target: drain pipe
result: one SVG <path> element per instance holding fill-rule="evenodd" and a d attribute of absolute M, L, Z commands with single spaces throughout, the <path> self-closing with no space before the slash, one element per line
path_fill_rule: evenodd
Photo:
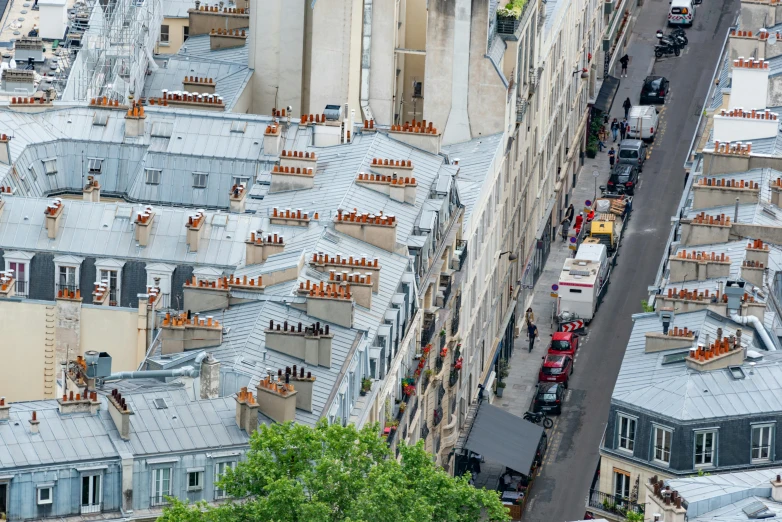
<path fill-rule="evenodd" d="M 731 314 L 731 320 L 744 325 L 752 325 L 754 329 L 758 334 L 762 341 L 768 351 L 776 351 L 775 346 L 765 329 L 761 321 L 754 315 L 740 316 L 735 312 Z"/>
<path fill-rule="evenodd" d="M 362 111 L 363 120 L 370 120 L 374 119 L 369 104 L 369 91 L 371 50 L 372 28 L 372 22 L 373 0 L 364 0 L 363 7 L 362 50 L 361 62 L 360 93 L 360 104 Z"/>

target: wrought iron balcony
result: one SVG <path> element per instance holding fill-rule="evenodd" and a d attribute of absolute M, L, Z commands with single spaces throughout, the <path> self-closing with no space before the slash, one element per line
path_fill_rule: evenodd
<path fill-rule="evenodd" d="M 421 336 L 421 347 L 425 346 L 431 342 L 435 332 L 436 326 L 436 322 L 434 317 L 432 317 L 427 323 L 425 319 L 424 325 Z"/>
<path fill-rule="evenodd" d="M 457 383 L 459 379 L 459 371 L 454 369 L 453 368 L 450 372 L 449 379 L 449 386 L 452 387 L 457 384 Z"/>
<path fill-rule="evenodd" d="M 433 426 L 436 427 L 441 423 L 443 416 L 443 411 L 442 407 L 439 407 L 434 410 L 433 417 Z"/>
<path fill-rule="evenodd" d="M 644 506 L 636 503 L 624 497 L 604 493 L 591 488 L 589 496 L 589 507 L 603 512 L 621 516 L 626 517 L 627 513 L 631 512 L 644 515 Z"/>
<path fill-rule="evenodd" d="M 421 430 L 421 439 L 425 440 L 427 438 L 430 431 L 426 422 L 425 421 L 422 425 Z"/>
<path fill-rule="evenodd" d="M 452 309 L 451 335 L 454 336 L 456 335 L 459 329 L 460 314 L 461 304 L 461 298 L 462 296 L 460 292 L 456 297 Z"/>
<path fill-rule="evenodd" d="M 457 240 L 456 243 L 455 249 L 458 254 L 458 265 L 455 269 L 459 272 L 463 267 L 464 263 L 467 258 L 468 249 L 468 245 L 466 240 Z"/>
<path fill-rule="evenodd" d="M 439 375 L 439 374 L 443 367 L 444 363 L 443 358 L 438 355 L 436 358 L 435 363 L 435 372 L 434 370 L 435 375 Z"/>
<path fill-rule="evenodd" d="M 522 123 L 528 107 L 528 103 L 526 99 L 517 99 L 516 118 L 516 123 Z"/>

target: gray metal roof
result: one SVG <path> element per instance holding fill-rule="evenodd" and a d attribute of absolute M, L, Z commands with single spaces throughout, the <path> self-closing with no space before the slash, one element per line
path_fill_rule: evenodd
<path fill-rule="evenodd" d="M 447 154 L 452 162 L 458 159 L 459 174 L 455 177 L 459 193 L 460 202 L 464 205 L 464 231 L 468 230 L 473 208 L 481 195 L 487 176 L 494 172 L 495 161 L 501 159 L 503 133 L 473 139 L 462 143 L 442 147 L 443 151 Z"/>
<path fill-rule="evenodd" d="M 162 2 L 164 18 L 188 18 L 188 9 L 195 7 L 195 0 L 166 0 Z"/>
<path fill-rule="evenodd" d="M 722 328 L 724 336 L 734 335 L 737 328 L 742 328 L 742 345 L 763 354 L 763 360 L 757 363 L 752 374 L 748 364 L 743 365 L 745 379 L 734 380 L 726 370 L 703 372 L 688 369 L 684 363 L 663 364 L 664 355 L 686 351 L 681 349 L 645 354 L 645 333 L 662 331 L 661 321 L 656 313 L 635 314 L 633 327 L 611 401 L 619 406 L 624 405 L 680 421 L 687 421 L 730 416 L 751 415 L 782 410 L 782 352 L 766 352 L 761 342 L 756 339 L 752 327 L 743 327 L 726 318 L 709 311 L 676 314 L 673 326 L 685 327 L 698 333 L 694 344 L 715 340 L 718 327 Z"/>
<path fill-rule="evenodd" d="M 215 79 L 215 93 L 223 97 L 226 111 L 232 111 L 238 99 L 248 84 L 253 71 L 247 67 L 246 63 L 236 63 L 207 59 L 199 59 L 176 55 L 164 57 L 157 56 L 158 69 L 153 71 L 146 79 L 142 96 L 149 98 L 156 98 L 162 96 L 162 90 L 177 91 L 184 91 L 183 82 L 184 76 L 194 76 Z"/>
<path fill-rule="evenodd" d="M 13 403 L 10 410 L 10 422 L 0 422 L 0 469 L 7 470 L 20 467 L 49 465 L 61 463 L 78 464 L 76 463 L 118 458 L 118 453 L 110 439 L 109 431 L 113 425 L 110 419 L 103 415 L 95 416 L 84 413 L 64 415 L 59 414 L 56 400 Z M 38 434 L 31 434 L 29 421 L 34 410 L 40 423 Z"/>
<path fill-rule="evenodd" d="M 188 38 L 179 50 L 178 55 L 193 58 L 202 58 L 210 60 L 216 60 L 224 62 L 245 65 L 249 64 L 249 44 L 250 38 L 247 38 L 244 46 L 230 49 L 212 50 L 210 46 L 210 38 L 208 34 L 202 35 L 193 35 Z"/>

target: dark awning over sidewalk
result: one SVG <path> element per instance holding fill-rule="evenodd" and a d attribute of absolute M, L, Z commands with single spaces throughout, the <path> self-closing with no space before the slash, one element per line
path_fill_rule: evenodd
<path fill-rule="evenodd" d="M 541 426 L 534 424 L 505 411 L 498 407 L 483 403 L 479 408 L 464 447 L 472 452 L 481 454 L 488 460 L 494 461 L 523 474 L 527 474 L 532 466 L 544 430 Z"/>
<path fill-rule="evenodd" d="M 607 115 L 608 115 L 617 93 L 620 81 L 618 78 L 608 75 L 604 80 L 593 107 Z"/>

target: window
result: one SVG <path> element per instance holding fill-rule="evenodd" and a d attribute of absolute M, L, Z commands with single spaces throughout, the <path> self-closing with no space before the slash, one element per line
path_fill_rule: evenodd
<path fill-rule="evenodd" d="M 183 29 L 183 42 L 187 40 L 189 36 L 189 26 L 184 26 Z"/>
<path fill-rule="evenodd" d="M 154 169 L 146 168 L 145 171 L 145 183 L 151 185 L 156 185 L 160 184 L 162 170 L 158 169 Z"/>
<path fill-rule="evenodd" d="M 93 475 L 83 475 L 82 478 L 81 505 L 81 513 L 97 513 L 101 511 L 101 474 L 95 474 Z"/>
<path fill-rule="evenodd" d="M 653 458 L 656 461 L 668 464 L 670 463 L 670 456 L 672 432 L 670 430 L 660 427 L 655 426 L 653 432 L 654 451 Z"/>
<path fill-rule="evenodd" d="M 88 165 L 90 174 L 100 174 L 102 170 L 103 159 L 99 158 L 88 158 Z"/>
<path fill-rule="evenodd" d="M 207 178 L 208 174 L 204 173 L 199 173 L 195 172 L 193 175 L 193 188 L 206 188 L 207 184 Z"/>
<path fill-rule="evenodd" d="M 235 185 L 243 185 L 246 189 L 249 185 L 249 178 L 247 177 L 238 177 L 236 176 L 232 178 L 232 186 Z"/>
<path fill-rule="evenodd" d="M 159 298 L 163 307 L 170 307 L 170 299 L 172 282 L 172 275 L 176 267 L 172 265 L 161 263 L 153 263 L 146 266 L 147 278 L 147 287 L 153 287 L 158 286 L 160 290 Z"/>
<path fill-rule="evenodd" d="M 166 45 L 166 47 L 169 43 L 169 25 L 161 25 L 160 38 L 160 44 L 162 45 Z"/>
<path fill-rule="evenodd" d="M 37 486 L 37 504 L 40 505 L 52 504 L 53 491 L 53 487 L 50 485 L 43 486 Z"/>
<path fill-rule="evenodd" d="M 108 304 L 111 306 L 120 306 L 121 294 L 122 269 L 125 263 L 123 261 L 115 259 L 99 258 L 95 264 L 97 275 L 96 281 L 106 282 L 109 289 Z"/>
<path fill-rule="evenodd" d="M 188 471 L 187 475 L 188 479 L 188 491 L 192 491 L 201 490 L 203 487 L 203 471 Z"/>
<path fill-rule="evenodd" d="M 46 159 L 42 160 L 45 172 L 48 175 L 55 175 L 57 172 L 57 166 L 55 157 L 50 159 Z"/>
<path fill-rule="evenodd" d="M 171 496 L 171 468 L 161 468 L 157 469 L 154 469 L 152 475 L 152 490 L 151 505 L 158 505 L 167 504 L 166 496 Z"/>
<path fill-rule="evenodd" d="M 771 456 L 771 445 L 772 425 L 765 425 L 763 426 L 752 426 L 752 446 L 751 457 L 753 462 L 770 460 Z"/>
<path fill-rule="evenodd" d="M 29 273 L 30 262 L 34 254 L 16 251 L 5 252 L 5 270 L 12 272 L 13 276 L 16 281 L 16 285 L 15 292 L 17 296 L 26 297 L 29 292 L 29 287 L 30 271 Z"/>
<path fill-rule="evenodd" d="M 614 494 L 618 497 L 625 498 L 629 498 L 631 486 L 630 485 L 630 473 L 614 468 Z"/>
<path fill-rule="evenodd" d="M 100 270 L 100 282 L 107 282 L 109 287 L 109 301 L 111 306 L 117 306 L 119 301 L 119 285 L 118 272 L 115 270 Z"/>
<path fill-rule="evenodd" d="M 618 425 L 619 433 L 618 444 L 619 448 L 632 452 L 634 449 L 634 442 L 636 430 L 636 419 L 624 415 L 618 414 Z"/>
<path fill-rule="evenodd" d="M 236 461 L 231 461 L 229 462 L 222 462 L 216 463 L 215 468 L 215 499 L 227 498 L 227 494 L 225 490 L 220 489 L 217 486 L 218 481 L 223 477 L 228 469 L 235 470 L 236 466 Z"/>
<path fill-rule="evenodd" d="M 32 181 L 36 181 L 37 179 L 37 175 L 33 166 L 34 165 L 29 165 L 28 169 L 30 174 L 31 179 Z"/>
<path fill-rule="evenodd" d="M 668 354 L 663 356 L 662 365 L 666 365 L 684 362 L 689 352 L 686 351 L 670 354 Z"/>
<path fill-rule="evenodd" d="M 57 291 L 68 289 L 67 290 L 76 292 L 76 267 L 70 266 L 60 266 L 58 272 Z"/>
<path fill-rule="evenodd" d="M 695 432 L 695 466 L 710 466 L 714 465 L 714 459 L 716 435 L 716 432 Z"/>

